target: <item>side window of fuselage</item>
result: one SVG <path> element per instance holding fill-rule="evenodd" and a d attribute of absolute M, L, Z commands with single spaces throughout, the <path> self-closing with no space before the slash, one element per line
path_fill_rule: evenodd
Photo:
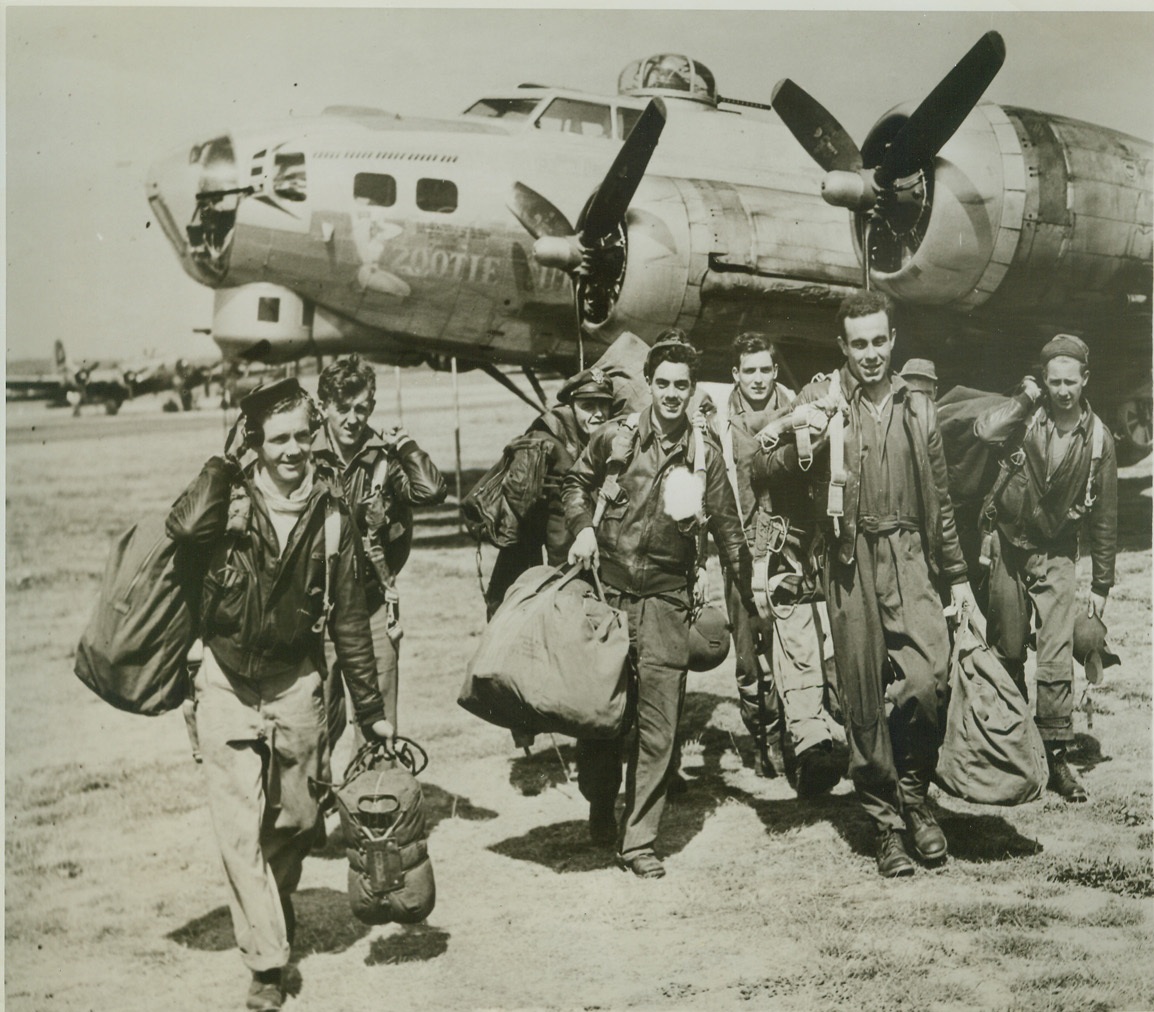
<path fill-rule="evenodd" d="M 357 173 L 354 178 L 354 199 L 359 204 L 380 207 L 392 207 L 396 201 L 396 182 L 394 177 L 385 174 L 365 173 Z"/>
<path fill-rule="evenodd" d="M 437 213 L 452 213 L 458 207 L 458 192 L 456 184 L 450 180 L 442 179 L 421 178 L 417 181 L 416 194 L 416 200 L 417 206 L 420 210 Z"/>

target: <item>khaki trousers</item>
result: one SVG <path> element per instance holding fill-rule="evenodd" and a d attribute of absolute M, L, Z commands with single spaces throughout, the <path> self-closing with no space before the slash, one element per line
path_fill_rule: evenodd
<path fill-rule="evenodd" d="M 212 820 L 229 886 L 229 906 L 237 943 L 246 966 L 255 971 L 286 966 L 290 956 L 283 905 L 299 883 L 303 859 L 319 836 L 319 807 L 309 787 L 309 779 L 321 777 L 327 751 L 325 707 L 321 676 L 307 660 L 293 675 L 263 682 L 233 678 L 221 669 L 211 651 L 206 649 L 198 677 L 196 721 Z"/>

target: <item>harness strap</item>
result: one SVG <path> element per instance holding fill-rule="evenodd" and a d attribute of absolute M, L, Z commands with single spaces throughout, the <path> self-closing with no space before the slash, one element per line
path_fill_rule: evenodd
<path fill-rule="evenodd" d="M 831 373 L 829 395 L 835 410 L 829 421 L 830 462 L 831 472 L 827 501 L 827 515 L 833 519 L 835 535 L 840 534 L 839 520 L 844 514 L 844 491 L 848 474 L 845 459 L 845 435 L 844 426 L 845 420 L 841 410 L 842 396 L 839 371 Z"/>
<path fill-rule="evenodd" d="M 341 516 L 337 502 L 330 498 L 326 501 L 323 533 L 325 556 L 324 581 L 324 596 L 321 615 L 313 627 L 314 632 L 322 632 L 328 624 L 332 608 L 332 587 L 334 580 L 334 570 L 339 552 L 341 529 Z"/>

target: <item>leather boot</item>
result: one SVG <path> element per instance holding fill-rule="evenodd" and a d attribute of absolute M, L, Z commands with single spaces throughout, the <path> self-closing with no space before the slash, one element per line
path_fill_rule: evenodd
<path fill-rule="evenodd" d="M 886 878 L 913 875 L 916 869 L 915 864 L 906 851 L 902 842 L 900 834 L 893 828 L 886 827 L 879 830 L 877 840 L 877 865 L 879 873 Z"/>
<path fill-rule="evenodd" d="M 1062 745 L 1046 742 L 1046 750 L 1049 775 L 1047 787 L 1069 802 L 1080 803 L 1088 800 L 1088 793 L 1074 775 L 1065 759 L 1066 748 Z"/>

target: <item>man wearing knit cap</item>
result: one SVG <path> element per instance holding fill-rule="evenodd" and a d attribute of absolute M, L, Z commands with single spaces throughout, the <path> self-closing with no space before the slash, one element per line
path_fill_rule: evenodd
<path fill-rule="evenodd" d="M 1001 472 L 983 507 L 984 557 L 990 561 L 987 639 L 1025 695 L 1024 665 L 1031 628 L 1031 609 L 1036 613 L 1036 722 L 1045 742 L 1050 772 L 1048 787 L 1070 802 L 1085 802 L 1088 794 L 1069 768 L 1064 754 L 1073 735 L 1073 643 L 1076 608 L 1075 566 L 1079 532 L 1093 562 L 1087 614 L 1102 617 L 1115 573 L 1117 513 L 1117 467 L 1113 437 L 1082 396 L 1089 378 L 1088 347 L 1079 337 L 1060 333 L 1043 346 L 1040 358 L 1043 387 L 1027 375 L 1015 397 L 977 418 L 974 431 L 981 441 L 1004 447 Z"/>
<path fill-rule="evenodd" d="M 934 362 L 928 359 L 920 358 L 911 358 L 904 364 L 899 373 L 909 388 L 921 391 L 929 395 L 932 400 L 937 400 L 938 386 L 938 379 Z"/>

